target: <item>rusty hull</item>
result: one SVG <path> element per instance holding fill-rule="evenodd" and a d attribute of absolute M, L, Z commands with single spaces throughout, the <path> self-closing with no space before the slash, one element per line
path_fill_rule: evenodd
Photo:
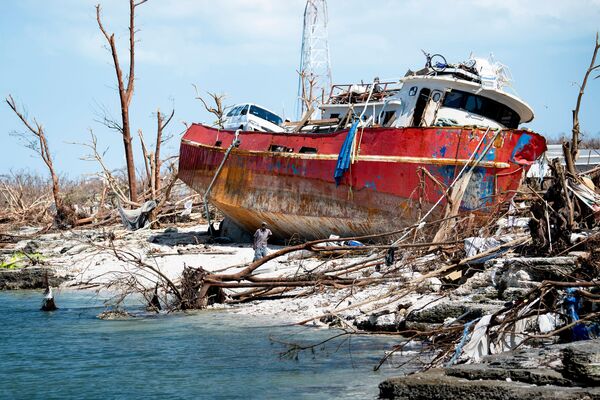
<path fill-rule="evenodd" d="M 345 236 L 386 232 L 413 224 L 419 215 L 416 204 L 420 201 L 425 213 L 443 193 L 442 189 L 427 177 L 422 185 L 423 175 L 417 168 L 424 167 L 443 184 L 448 185 L 467 162 L 480 141 L 487 144 L 495 134 L 475 129 L 453 128 L 371 128 L 358 133 L 358 156 L 338 186 L 333 179 L 337 156 L 348 131 L 325 134 L 283 134 L 242 131 L 240 147 L 232 150 L 211 191 L 209 199 L 224 214 L 249 231 L 254 230 L 265 220 L 275 235 L 285 239 L 295 235 L 305 239 L 329 237 L 330 233 Z M 530 162 L 536 159 L 546 147 L 542 136 L 528 131 L 506 130 L 499 135 L 475 171 L 460 208 L 464 212 L 485 213 L 512 196 Z M 199 193 L 204 193 L 234 136 L 233 132 L 214 129 L 200 125 L 192 125 L 181 140 L 179 178 Z M 430 218 L 438 218 L 443 211 L 445 201 Z M 285 151 L 268 151 L 276 146 Z M 316 150 L 316 154 L 306 153 L 307 149 Z"/>

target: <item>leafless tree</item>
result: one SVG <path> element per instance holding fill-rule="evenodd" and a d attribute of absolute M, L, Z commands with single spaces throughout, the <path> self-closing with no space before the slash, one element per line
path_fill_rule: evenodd
<path fill-rule="evenodd" d="M 169 139 L 169 137 L 163 138 L 163 131 L 171 121 L 174 115 L 175 110 L 173 109 L 170 114 L 165 121 L 165 114 L 161 114 L 160 109 L 157 109 L 157 132 L 155 148 L 154 157 L 154 166 L 155 164 L 154 174 L 155 190 L 159 191 L 161 187 L 160 173 L 162 165 L 162 161 L 160 157 L 160 152 L 162 144 Z"/>
<path fill-rule="evenodd" d="M 171 136 L 163 136 L 164 129 L 165 129 L 172 119 L 175 111 L 173 110 L 165 121 L 165 114 L 162 114 L 158 108 L 156 115 L 157 119 L 157 131 L 154 151 L 149 151 L 146 145 L 142 131 L 138 130 L 144 161 L 148 190 L 151 194 L 151 199 L 156 199 L 156 193 L 160 191 L 161 187 L 161 176 L 160 174 L 163 162 L 160 156 L 162 144 L 169 140 Z"/>
<path fill-rule="evenodd" d="M 582 100 L 589 76 L 600 68 L 600 64 L 596 64 L 596 59 L 598 52 L 600 49 L 600 41 L 599 34 L 596 32 L 596 39 L 593 53 L 590 64 L 584 76 L 578 95 L 575 109 L 573 111 L 573 117 L 572 138 L 570 143 L 563 142 L 563 151 L 568 171 L 574 176 L 578 176 L 575 167 L 575 163 L 577 159 L 580 141 L 580 130 L 579 113 Z M 598 75 L 593 79 L 597 79 L 600 75 Z"/>
<path fill-rule="evenodd" d="M 217 117 L 215 123 L 219 128 L 223 128 L 224 117 L 224 113 L 226 109 L 223 105 L 223 99 L 226 97 L 225 94 L 220 94 L 208 92 L 207 93 L 212 99 L 216 106 L 211 106 L 200 96 L 196 85 L 191 85 L 194 87 L 196 94 L 196 99 L 200 100 L 207 112 L 211 113 Z"/>
<path fill-rule="evenodd" d="M 43 127 L 35 118 L 31 123 L 19 109 L 11 95 L 8 95 L 5 101 L 26 127 L 29 133 L 18 134 L 25 142 L 25 146 L 39 154 L 49 171 L 52 183 L 52 193 L 57 212 L 63 208 L 63 201 L 60 193 L 59 178 L 55 171 L 49 147 Z"/>
<path fill-rule="evenodd" d="M 121 124 L 114 125 L 114 128 L 122 134 L 126 159 L 129 188 L 129 197 L 132 202 L 137 202 L 137 190 L 136 177 L 133 153 L 131 131 L 129 113 L 129 108 L 134 90 L 135 72 L 135 37 L 136 31 L 134 23 L 136 7 L 146 2 L 148 0 L 138 0 L 140 1 L 129 0 L 129 71 L 126 86 L 119 59 L 114 33 L 108 33 L 103 26 L 101 19 L 101 6 L 96 4 L 96 17 L 99 28 L 107 41 L 110 49 L 116 74 L 119 94 L 121 111 Z"/>
<path fill-rule="evenodd" d="M 312 108 L 316 107 L 315 103 L 317 99 L 314 91 L 316 84 L 316 76 L 312 73 L 307 75 L 305 71 L 297 71 L 301 79 L 301 89 L 302 87 L 301 100 L 303 105 L 302 110 L 303 114 L 307 112 Z"/>

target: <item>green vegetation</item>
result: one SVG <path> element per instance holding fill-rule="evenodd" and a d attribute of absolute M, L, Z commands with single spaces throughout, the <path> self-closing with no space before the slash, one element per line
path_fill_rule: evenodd
<path fill-rule="evenodd" d="M 8 260 L 0 259 L 0 269 L 15 269 L 22 268 L 28 265 L 35 265 L 44 261 L 43 256 L 39 253 L 33 253 L 29 254 L 21 251 L 14 252 Z"/>

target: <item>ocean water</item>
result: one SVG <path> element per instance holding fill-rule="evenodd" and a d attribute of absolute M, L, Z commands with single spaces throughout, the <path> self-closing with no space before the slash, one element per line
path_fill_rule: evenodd
<path fill-rule="evenodd" d="M 0 399 L 68 399 L 72 398 L 101 399 L 155 398 L 166 399 L 319 399 L 337 398 L 350 399 L 376 399 L 378 394 L 377 385 L 387 377 L 401 374 L 399 370 L 386 365 L 376 373 L 372 368 L 395 341 L 392 337 L 356 336 L 335 340 L 310 352 L 301 353 L 297 359 L 280 356 L 287 348 L 276 340 L 303 344 L 314 343 L 335 335 L 335 330 L 277 325 L 271 318 L 243 316 L 226 311 L 204 311 L 155 316 L 143 316 L 126 320 L 106 321 L 95 318 L 104 308 L 101 300 L 91 292 L 63 291 L 56 296 L 58 311 L 46 313 L 39 311 L 42 295 L 41 291 L 0 292 Z"/>

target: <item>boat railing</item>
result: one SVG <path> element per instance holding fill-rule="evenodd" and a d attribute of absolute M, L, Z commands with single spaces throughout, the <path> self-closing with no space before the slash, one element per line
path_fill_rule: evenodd
<path fill-rule="evenodd" d="M 379 101 L 396 93 L 400 88 L 398 81 L 391 81 L 387 82 L 381 82 L 353 84 L 340 84 L 332 85 L 327 104 L 344 104 L 365 102 L 369 96 L 372 86 L 374 85 L 371 101 Z"/>

